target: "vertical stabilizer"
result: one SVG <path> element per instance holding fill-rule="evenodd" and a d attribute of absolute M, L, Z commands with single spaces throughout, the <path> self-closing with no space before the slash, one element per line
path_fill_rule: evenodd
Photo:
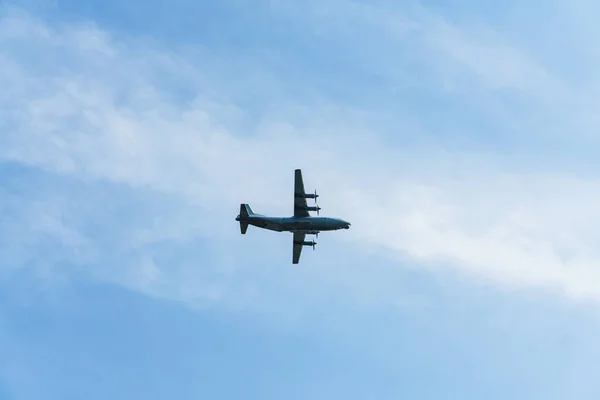
<path fill-rule="evenodd" d="M 240 216 L 243 218 L 248 217 L 254 214 L 253 210 L 251 208 L 248 204 L 240 204 Z"/>

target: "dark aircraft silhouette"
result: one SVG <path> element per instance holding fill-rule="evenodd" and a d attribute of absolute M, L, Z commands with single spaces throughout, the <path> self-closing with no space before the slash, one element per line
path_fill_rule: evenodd
<path fill-rule="evenodd" d="M 291 217 L 270 217 L 254 213 L 249 204 L 240 204 L 240 214 L 234 220 L 239 221 L 241 233 L 245 235 L 249 224 L 256 227 L 281 232 L 293 232 L 293 264 L 298 264 L 303 246 L 311 246 L 315 249 L 316 241 L 304 241 L 307 234 L 318 236 L 319 231 L 330 231 L 342 229 L 349 229 L 351 225 L 349 222 L 337 218 L 323 217 L 315 217 L 310 215 L 308 211 L 316 211 L 318 216 L 321 208 L 317 206 L 308 206 L 306 199 L 309 198 L 316 200 L 318 196 L 316 192 L 309 194 L 305 192 L 301 169 L 295 169 L 294 196 L 294 215 Z"/>

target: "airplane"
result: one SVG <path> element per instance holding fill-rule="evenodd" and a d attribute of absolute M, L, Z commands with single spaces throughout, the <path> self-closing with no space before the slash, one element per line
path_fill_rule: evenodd
<path fill-rule="evenodd" d="M 292 264 L 298 264 L 303 246 L 312 246 L 314 251 L 316 243 L 314 240 L 310 241 L 305 240 L 306 235 L 313 235 L 317 238 L 320 231 L 331 231 L 350 228 L 351 224 L 344 220 L 336 218 L 326 217 L 315 217 L 310 215 L 308 211 L 316 211 L 318 216 L 321 209 L 318 205 L 312 206 L 308 206 L 306 198 L 314 199 L 316 205 L 318 194 L 317 196 L 316 189 L 314 194 L 305 192 L 301 169 L 295 169 L 294 196 L 294 213 L 292 217 L 270 217 L 255 213 L 253 211 L 249 204 L 240 204 L 240 213 L 234 220 L 239 221 L 241 234 L 245 234 L 249 225 L 269 230 L 280 232 L 293 232 L 293 251 Z"/>

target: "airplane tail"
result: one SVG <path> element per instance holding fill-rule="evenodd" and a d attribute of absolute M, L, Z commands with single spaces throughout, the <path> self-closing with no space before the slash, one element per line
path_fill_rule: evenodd
<path fill-rule="evenodd" d="M 248 204 L 240 204 L 240 228 L 241 234 L 246 234 L 246 233 L 248 226 L 248 222 L 243 221 L 243 219 L 255 214 L 251 208 Z"/>
<path fill-rule="evenodd" d="M 251 208 L 250 205 L 246 204 L 240 204 L 240 216 L 243 218 L 251 216 L 255 214 Z"/>

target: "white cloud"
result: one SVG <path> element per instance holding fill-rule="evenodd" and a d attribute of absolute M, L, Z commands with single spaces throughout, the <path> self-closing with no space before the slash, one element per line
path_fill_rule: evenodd
<path fill-rule="evenodd" d="M 600 213 L 596 204 L 600 194 L 597 180 L 540 173 L 522 175 L 516 166 L 500 165 L 484 153 L 476 155 L 422 147 L 407 149 L 389 146 L 368 124 L 369 118 L 342 105 L 300 104 L 295 108 L 274 108 L 250 126 L 243 111 L 225 100 L 227 93 L 216 96 L 220 82 L 209 83 L 201 66 L 185 55 L 164 53 L 137 41 L 134 47 L 94 27 L 51 28 L 29 17 L 7 17 L 0 22 L 0 44 L 9 49 L 1 61 L 0 86 L 10 88 L 0 93 L 1 115 L 9 129 L 3 131 L 0 160 L 11 161 L 86 180 L 106 180 L 164 193 L 204 210 L 202 224 L 194 225 L 187 214 L 155 231 L 140 232 L 131 246 L 163 237 L 179 239 L 202 231 L 215 235 L 227 235 L 240 202 L 250 202 L 258 212 L 290 214 L 292 169 L 303 167 L 308 188 L 319 187 L 325 212 L 351 220 L 354 229 L 335 235 L 335 240 L 348 241 L 347 251 L 356 251 L 354 244 L 380 249 L 427 268 L 455 268 L 468 276 L 479 277 L 508 286 L 552 288 L 573 297 L 600 300 L 599 255 L 596 244 L 600 235 Z M 493 86 L 504 85 L 519 89 L 527 96 L 554 79 L 507 45 L 469 41 L 469 34 L 438 21 L 431 27 L 424 27 L 426 38 L 434 43 L 430 66 L 445 72 L 447 57 L 460 61 L 461 71 L 474 71 Z M 201 286 L 206 297 L 217 298 L 227 295 L 226 286 L 190 280 L 185 268 L 173 276 L 158 267 L 150 255 L 142 255 L 142 263 L 114 278 L 125 284 L 149 292 L 188 300 Z M 174 102 L 158 77 L 175 77 L 181 72 L 196 95 L 192 102 Z M 93 237 L 82 238 L 57 218 L 44 226 L 67 244 L 93 242 Z M 55 60 L 44 67 L 33 68 L 24 54 L 60 54 L 68 61 Z M 229 276 L 223 271 L 214 281 L 225 282 Z M 532 76 L 542 79 L 534 88 Z M 236 90 L 224 82 L 226 90 Z"/>

